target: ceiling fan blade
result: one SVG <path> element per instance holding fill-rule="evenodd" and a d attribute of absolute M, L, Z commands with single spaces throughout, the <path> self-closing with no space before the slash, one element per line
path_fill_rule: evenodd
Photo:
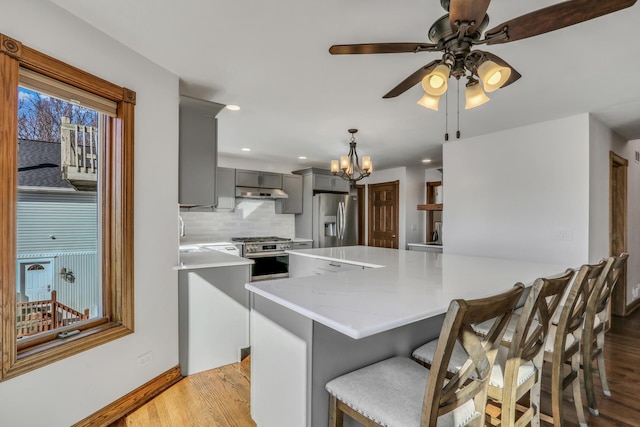
<path fill-rule="evenodd" d="M 503 23 L 486 32 L 485 38 L 490 39 L 506 27 L 508 38 L 498 37 L 493 40 L 488 41 L 488 44 L 494 44 L 510 42 L 556 30 L 599 17 L 634 5 L 637 0 L 569 0 L 526 14 Z"/>
<path fill-rule="evenodd" d="M 384 98 L 392 98 L 397 96 L 403 93 L 418 83 L 438 65 L 443 61 L 440 60 L 435 60 L 422 67 L 415 72 L 400 83 L 389 92 L 382 97 Z"/>
<path fill-rule="evenodd" d="M 497 64 L 511 69 L 511 73 L 509 79 L 500 87 L 502 88 L 506 87 L 521 78 L 521 74 L 516 70 L 509 64 L 501 58 L 494 54 L 485 51 L 481 51 L 487 58 L 491 60 Z M 473 73 L 478 75 L 475 72 Z"/>
<path fill-rule="evenodd" d="M 467 30 L 467 34 L 472 34 L 478 25 L 482 23 L 487 11 L 490 1 L 491 0 L 451 0 L 449 6 L 449 18 L 451 27 L 454 31 L 458 28 L 458 24 L 456 22 L 460 23 L 464 22 L 473 23 Z"/>
<path fill-rule="evenodd" d="M 343 54 L 370 54 L 393 53 L 404 53 L 411 52 L 432 51 L 437 50 L 435 44 L 412 42 L 395 42 L 393 43 L 376 43 L 360 44 L 338 45 L 334 45 L 330 47 L 329 52 L 334 55 Z"/>

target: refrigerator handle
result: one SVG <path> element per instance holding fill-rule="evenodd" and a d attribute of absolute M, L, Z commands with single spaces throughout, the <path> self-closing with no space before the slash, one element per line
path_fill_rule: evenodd
<path fill-rule="evenodd" d="M 344 202 L 340 202 L 340 239 L 343 240 L 344 238 L 346 221 L 345 214 L 345 204 Z"/>
<path fill-rule="evenodd" d="M 336 225 L 337 229 L 336 231 L 336 235 L 338 242 L 341 238 L 341 227 L 342 223 L 341 218 L 341 203 L 339 202 L 337 207 L 336 218 Z"/>

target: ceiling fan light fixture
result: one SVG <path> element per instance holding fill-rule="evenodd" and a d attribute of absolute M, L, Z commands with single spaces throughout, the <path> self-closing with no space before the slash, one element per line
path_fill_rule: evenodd
<path fill-rule="evenodd" d="M 509 78 L 511 74 L 511 68 L 498 65 L 494 61 L 486 60 L 477 68 L 478 77 L 482 80 L 485 92 L 492 92 L 503 86 Z"/>
<path fill-rule="evenodd" d="M 422 97 L 417 103 L 423 107 L 431 109 L 438 112 L 440 96 L 433 96 L 427 93 L 425 93 Z"/>
<path fill-rule="evenodd" d="M 429 94 L 433 96 L 440 96 L 446 92 L 447 88 L 447 82 L 449 78 L 450 74 L 450 70 L 448 66 L 444 64 L 441 64 L 436 67 L 428 74 L 422 79 L 422 86 L 425 91 Z"/>
<path fill-rule="evenodd" d="M 465 105 L 465 109 L 471 109 L 481 105 L 489 101 L 490 98 L 486 95 L 482 87 L 476 79 L 470 78 L 466 85 L 465 94 L 466 101 Z"/>

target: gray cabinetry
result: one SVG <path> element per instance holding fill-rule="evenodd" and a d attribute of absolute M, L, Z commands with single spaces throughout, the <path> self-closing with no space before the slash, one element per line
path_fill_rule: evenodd
<path fill-rule="evenodd" d="M 282 175 L 282 189 L 289 197 L 285 199 L 277 199 L 275 205 L 276 213 L 283 214 L 299 214 L 303 212 L 303 180 L 301 175 Z"/>
<path fill-rule="evenodd" d="M 292 249 L 296 250 L 297 249 L 312 249 L 313 245 L 313 241 L 311 240 L 307 240 L 309 241 L 293 241 L 292 244 Z"/>
<path fill-rule="evenodd" d="M 186 205 L 215 206 L 217 202 L 216 185 L 215 185 L 217 161 L 217 124 L 215 116 L 224 106 L 220 104 L 188 97 L 181 96 L 179 111 L 179 196 L 178 200 L 179 204 Z"/>
<path fill-rule="evenodd" d="M 247 170 L 243 170 L 237 169 L 236 172 L 236 185 L 246 187 L 259 187 L 260 176 L 260 172 L 256 171 Z"/>
<path fill-rule="evenodd" d="M 350 183 L 342 178 L 337 176 L 314 173 L 313 176 L 313 184 L 312 188 L 316 191 L 339 192 L 350 192 Z"/>
<path fill-rule="evenodd" d="M 235 169 L 229 168 L 218 167 L 216 175 L 217 199 L 217 209 L 231 210 L 235 210 L 235 182 L 236 176 Z"/>
<path fill-rule="evenodd" d="M 317 275 L 322 275 L 347 271 L 364 269 L 365 267 L 359 265 L 347 263 L 340 261 L 331 261 L 312 257 L 290 254 L 289 261 L 289 278 L 301 277 Z"/>
<path fill-rule="evenodd" d="M 260 172 L 260 188 L 283 189 L 283 179 L 282 174 L 277 173 L 265 172 Z"/>
<path fill-rule="evenodd" d="M 282 181 L 282 174 L 277 173 L 247 170 L 242 170 L 238 169 L 236 172 L 236 186 L 261 188 L 278 189 L 282 189 L 283 182 Z"/>

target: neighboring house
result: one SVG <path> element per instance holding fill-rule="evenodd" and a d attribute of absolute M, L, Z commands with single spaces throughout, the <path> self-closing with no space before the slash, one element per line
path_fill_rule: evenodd
<path fill-rule="evenodd" d="M 91 317 L 97 315 L 101 298 L 97 270 L 97 193 L 93 191 L 77 191 L 63 176 L 61 169 L 61 144 L 41 141 L 19 140 L 18 179 L 18 221 L 17 234 L 18 240 L 16 274 L 18 301 L 50 300 L 52 291 L 56 291 L 58 301 L 78 311 L 90 310 Z"/>

